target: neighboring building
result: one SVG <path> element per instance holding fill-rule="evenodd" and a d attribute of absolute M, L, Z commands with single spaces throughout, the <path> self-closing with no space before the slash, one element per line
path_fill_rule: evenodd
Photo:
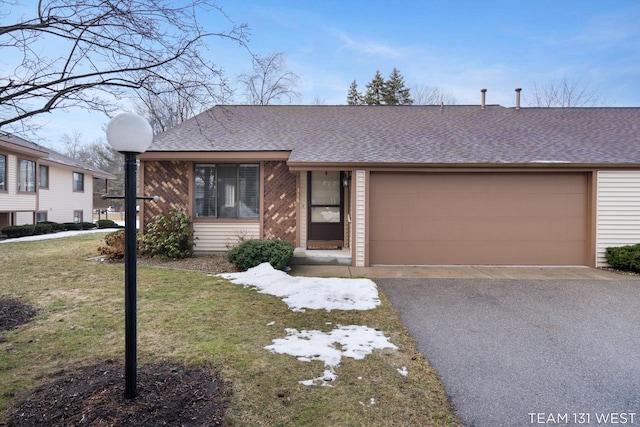
<path fill-rule="evenodd" d="M 10 225 L 32 224 L 40 221 L 69 222 L 91 222 L 93 218 L 93 179 L 115 179 L 113 175 L 13 135 L 0 133 L 0 228 Z"/>
<path fill-rule="evenodd" d="M 143 204 L 143 219 L 147 224 L 152 216 L 175 208 L 192 215 L 198 251 L 223 251 L 240 238 L 282 238 L 301 248 L 350 248 L 352 266 L 393 265 L 501 264 L 506 265 L 603 265 L 606 247 L 640 242 L 640 108 L 506 108 L 495 105 L 476 106 L 218 106 L 157 136 L 148 152 L 140 155 L 144 194 L 160 196 L 160 202 Z"/>

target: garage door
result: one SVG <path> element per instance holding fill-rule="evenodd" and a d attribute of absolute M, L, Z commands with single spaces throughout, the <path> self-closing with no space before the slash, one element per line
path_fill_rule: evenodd
<path fill-rule="evenodd" d="M 587 175 L 578 173 L 463 173 L 449 174 L 372 172 L 370 177 L 369 264 L 422 265 L 480 264 L 525 265 L 586 265 L 587 199 Z"/>

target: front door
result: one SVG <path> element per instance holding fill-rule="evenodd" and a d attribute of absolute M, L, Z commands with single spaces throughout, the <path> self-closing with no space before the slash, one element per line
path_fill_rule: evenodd
<path fill-rule="evenodd" d="M 308 248 L 327 248 L 344 246 L 343 191 L 340 171 L 310 171 L 309 176 L 309 223 Z"/>

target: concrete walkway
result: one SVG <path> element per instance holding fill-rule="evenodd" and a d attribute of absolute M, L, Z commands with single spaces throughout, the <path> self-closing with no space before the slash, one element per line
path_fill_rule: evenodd
<path fill-rule="evenodd" d="M 356 267 L 337 265 L 295 265 L 290 273 L 295 276 L 318 277 L 364 277 L 373 279 L 378 278 L 432 278 L 487 279 L 512 279 L 565 280 L 577 279 L 588 280 L 620 280 L 636 278 L 639 276 L 627 276 L 600 269 L 578 266 L 574 267 L 536 266 L 390 266 Z"/>

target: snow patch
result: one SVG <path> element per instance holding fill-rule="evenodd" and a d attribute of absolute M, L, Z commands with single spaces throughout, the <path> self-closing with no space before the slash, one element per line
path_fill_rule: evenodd
<path fill-rule="evenodd" d="M 248 287 L 255 287 L 262 293 L 283 297 L 283 301 L 294 311 L 303 312 L 305 308 L 310 309 L 324 309 L 329 312 L 333 310 L 370 310 L 380 305 L 376 284 L 369 279 L 318 278 L 291 276 L 284 272 L 275 269 L 268 263 L 263 263 L 244 272 L 220 274 L 218 276 Z"/>
<path fill-rule="evenodd" d="M 326 368 L 323 376 L 311 380 L 299 381 L 305 385 L 329 385 L 328 382 L 336 379 L 334 368 L 338 366 L 343 356 L 358 360 L 363 359 L 375 349 L 381 349 L 386 348 L 397 349 L 382 332 L 368 327 L 355 325 L 344 326 L 340 326 L 328 333 L 316 330 L 304 330 L 300 331 L 290 328 L 285 329 L 289 336 L 273 340 L 273 344 L 264 348 L 279 354 L 288 354 L 298 358 L 298 360 L 308 362 L 316 359 L 324 362 Z"/>

